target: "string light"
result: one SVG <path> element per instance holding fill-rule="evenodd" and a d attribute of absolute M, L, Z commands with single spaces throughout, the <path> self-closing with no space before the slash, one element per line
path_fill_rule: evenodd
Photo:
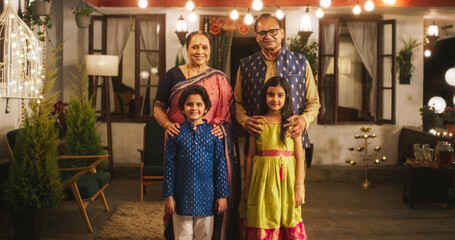
<path fill-rule="evenodd" d="M 359 5 L 359 3 L 357 0 L 357 4 L 354 6 L 353 11 L 354 14 L 357 15 L 361 13 L 361 9 Z"/>
<path fill-rule="evenodd" d="M 331 3 L 331 0 L 320 0 L 320 6 L 324 8 L 326 8 L 330 7 Z"/>
<path fill-rule="evenodd" d="M 424 51 L 424 56 L 426 57 L 430 57 L 431 55 L 431 50 L 427 49 Z"/>
<path fill-rule="evenodd" d="M 396 0 L 383 0 L 384 3 L 387 4 L 391 5 L 396 3 Z"/>
<path fill-rule="evenodd" d="M 188 1 L 185 6 L 188 11 L 192 11 L 195 7 L 195 4 L 190 0 L 188 0 Z"/>
<path fill-rule="evenodd" d="M 244 22 L 246 25 L 250 25 L 253 24 L 254 20 L 254 19 L 250 12 L 250 10 L 248 7 L 248 12 L 245 16 L 244 18 Z"/>
<path fill-rule="evenodd" d="M 263 4 L 261 0 L 254 0 L 252 4 L 252 6 L 253 10 L 258 11 L 262 10 L 263 6 Z"/>
<path fill-rule="evenodd" d="M 194 8 L 190 14 L 189 14 L 188 18 L 189 22 L 192 22 L 193 23 L 197 21 L 197 13 L 196 15 L 195 10 Z"/>
<path fill-rule="evenodd" d="M 236 9 L 235 7 L 231 12 L 230 14 L 230 18 L 233 20 L 237 20 L 239 18 L 239 14 L 237 10 Z"/>
<path fill-rule="evenodd" d="M 146 0 L 139 0 L 138 5 L 140 8 L 146 8 L 148 5 L 148 1 Z"/>
<path fill-rule="evenodd" d="M 309 14 L 309 10 L 308 5 L 304 14 L 301 19 L 300 26 L 300 31 L 305 32 L 312 32 L 312 27 L 310 18 Z"/>
<path fill-rule="evenodd" d="M 275 11 L 275 15 L 276 17 L 281 20 L 282 19 L 284 18 L 284 13 L 280 8 L 278 5 L 276 12 Z"/>
<path fill-rule="evenodd" d="M 322 18 L 324 16 L 324 12 L 323 9 L 319 6 L 317 10 L 316 11 L 316 15 L 318 18 Z"/>
<path fill-rule="evenodd" d="M 365 3 L 364 7 L 366 11 L 372 11 L 375 7 L 374 2 L 371 0 L 367 0 Z"/>

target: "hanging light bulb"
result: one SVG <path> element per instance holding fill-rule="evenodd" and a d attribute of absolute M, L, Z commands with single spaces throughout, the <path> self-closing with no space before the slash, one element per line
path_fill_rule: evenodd
<path fill-rule="evenodd" d="M 392 5 L 390 4 L 395 4 L 396 2 L 396 0 L 384 0 L 382 1 L 386 4 Z"/>
<path fill-rule="evenodd" d="M 312 32 L 312 29 L 311 22 L 309 14 L 309 10 L 308 5 L 304 14 L 301 18 L 300 26 L 299 30 L 302 32 Z"/>
<path fill-rule="evenodd" d="M 254 0 L 252 4 L 252 6 L 253 10 L 258 11 L 259 11 L 263 8 L 263 4 L 261 0 Z"/>
<path fill-rule="evenodd" d="M 192 11 L 195 7 L 195 4 L 191 1 L 193 0 L 188 0 L 188 1 L 185 6 L 188 11 Z"/>
<path fill-rule="evenodd" d="M 253 24 L 254 20 L 254 19 L 250 12 L 250 10 L 248 7 L 248 12 L 245 16 L 244 18 L 244 22 L 246 25 L 250 25 Z"/>
<path fill-rule="evenodd" d="M 323 8 L 328 8 L 331 4 L 331 0 L 320 0 L 320 6 Z"/>
<path fill-rule="evenodd" d="M 189 22 L 192 22 L 193 23 L 197 21 L 197 13 L 196 15 L 195 10 L 194 8 L 190 14 L 189 14 L 188 18 Z"/>
<path fill-rule="evenodd" d="M 361 9 L 359 5 L 359 3 L 357 0 L 357 4 L 354 6 L 353 11 L 354 14 L 357 15 L 361 13 Z"/>
<path fill-rule="evenodd" d="M 317 10 L 316 11 L 316 15 L 318 18 L 322 18 L 324 16 L 324 12 L 323 9 L 319 6 Z"/>
<path fill-rule="evenodd" d="M 148 1 L 146 0 L 139 0 L 138 5 L 140 8 L 146 8 L 148 5 Z"/>
<path fill-rule="evenodd" d="M 430 57 L 431 55 L 431 50 L 427 49 L 424 51 L 424 56 L 426 57 Z"/>
<path fill-rule="evenodd" d="M 367 0 L 365 3 L 364 7 L 366 11 L 372 11 L 375 7 L 374 2 L 371 0 Z"/>
<path fill-rule="evenodd" d="M 280 8 L 278 5 L 276 12 L 275 11 L 275 15 L 276 17 L 281 20 L 282 19 L 284 18 L 284 13 Z"/>
<path fill-rule="evenodd" d="M 237 20 L 239 18 L 239 14 L 237 10 L 236 9 L 235 7 L 231 12 L 230 14 L 230 18 L 233 20 Z"/>

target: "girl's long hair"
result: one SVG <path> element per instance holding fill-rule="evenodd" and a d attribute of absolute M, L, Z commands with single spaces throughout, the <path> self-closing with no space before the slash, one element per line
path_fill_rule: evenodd
<path fill-rule="evenodd" d="M 288 128 L 283 126 L 289 121 L 286 120 L 294 114 L 294 108 L 292 102 L 290 87 L 287 79 L 276 76 L 269 79 L 264 85 L 261 94 L 260 98 L 260 102 L 259 115 L 265 115 L 269 110 L 266 101 L 268 87 L 272 87 L 281 86 L 285 92 L 285 102 L 283 107 L 281 110 L 281 120 L 280 141 L 283 144 L 285 144 L 285 138 L 286 138 L 285 134 Z"/>

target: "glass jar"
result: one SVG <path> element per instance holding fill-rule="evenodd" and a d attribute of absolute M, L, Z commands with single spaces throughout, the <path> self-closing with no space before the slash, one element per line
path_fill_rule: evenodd
<path fill-rule="evenodd" d="M 434 157 L 434 161 L 437 162 L 438 162 L 438 152 L 440 147 L 445 143 L 446 143 L 448 142 L 441 141 L 437 141 L 437 143 L 435 147 Z"/>
<path fill-rule="evenodd" d="M 453 159 L 454 161 L 453 153 L 454 151 L 450 144 L 448 142 L 444 142 L 438 149 L 438 166 L 447 167 L 449 167 L 453 165 Z"/>

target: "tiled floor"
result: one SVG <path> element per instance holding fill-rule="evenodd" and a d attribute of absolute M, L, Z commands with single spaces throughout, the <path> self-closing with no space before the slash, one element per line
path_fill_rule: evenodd
<path fill-rule="evenodd" d="M 361 189 L 358 184 L 350 183 L 316 182 L 308 182 L 306 193 L 306 204 L 303 209 L 303 217 L 309 239 L 314 240 L 412 240 L 455 240 L 455 210 L 447 210 L 445 204 L 429 204 L 417 203 L 414 210 L 409 209 L 407 205 L 402 202 L 403 186 L 402 182 L 390 183 L 377 183 L 375 188 L 369 189 Z M 95 233 L 87 233 L 84 223 L 76 206 L 72 204 L 60 207 L 53 212 L 47 239 L 95 239 L 96 233 L 109 218 L 119 204 L 126 201 L 135 201 L 139 199 L 139 180 L 123 179 L 115 179 L 107 190 L 106 195 L 111 211 L 108 213 L 104 212 L 101 202 L 97 201 L 88 205 L 87 211 Z M 149 186 L 145 197 L 146 201 L 157 200 L 161 199 L 161 185 Z M 10 227 L 0 233 L 0 239 L 12 239 L 12 229 Z"/>

